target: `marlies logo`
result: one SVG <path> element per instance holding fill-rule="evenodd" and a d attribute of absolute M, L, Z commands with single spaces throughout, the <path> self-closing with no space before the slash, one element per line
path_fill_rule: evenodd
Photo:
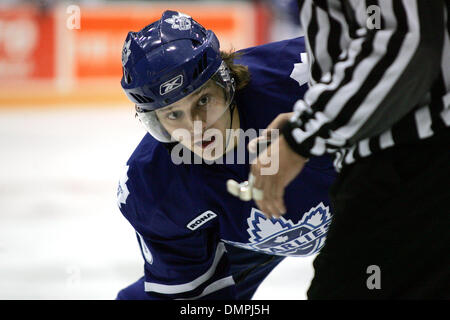
<path fill-rule="evenodd" d="M 187 228 L 191 229 L 189 230 L 194 230 L 198 228 L 207 222 L 218 216 L 213 212 L 209 210 L 198 216 L 187 224 Z"/>
<path fill-rule="evenodd" d="M 182 86 L 183 82 L 183 75 L 178 75 L 170 80 L 163 83 L 160 87 L 160 95 L 164 95 Z"/>
<path fill-rule="evenodd" d="M 188 15 L 181 13 L 177 14 L 179 15 L 172 15 L 172 17 L 164 20 L 166 22 L 170 24 L 171 24 L 172 28 L 175 29 L 183 30 L 187 30 L 191 29 L 191 17 Z"/>
<path fill-rule="evenodd" d="M 329 225 L 331 221 L 331 216 L 328 209 L 322 202 L 303 215 L 302 219 L 295 225 L 291 220 L 287 220 L 282 217 L 278 219 L 267 219 L 260 210 L 253 208 L 250 216 L 247 220 L 249 227 L 247 231 L 250 236 L 248 243 L 243 243 L 224 240 L 224 242 L 247 249 L 265 253 L 286 256 L 308 256 L 316 253 L 321 249 L 324 244 Z"/>

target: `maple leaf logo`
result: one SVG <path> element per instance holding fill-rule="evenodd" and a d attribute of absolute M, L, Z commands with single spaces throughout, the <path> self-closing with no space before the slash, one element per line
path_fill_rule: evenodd
<path fill-rule="evenodd" d="M 129 191 L 127 187 L 126 183 L 128 180 L 128 176 L 127 174 L 129 166 L 125 166 L 123 175 L 119 181 L 119 184 L 117 194 L 117 199 L 119 208 L 121 208 L 122 203 L 123 204 L 126 204 L 126 201 L 129 194 Z"/>
<path fill-rule="evenodd" d="M 300 86 L 304 85 L 304 84 L 308 83 L 309 72 L 308 67 L 309 69 L 307 54 L 305 53 L 301 53 L 301 62 L 297 63 L 294 64 L 294 68 L 290 76 L 290 77 L 298 82 Z"/>
<path fill-rule="evenodd" d="M 131 53 L 130 47 L 131 43 L 131 39 L 129 39 L 125 44 L 122 51 L 122 65 L 125 66 Z"/>
<path fill-rule="evenodd" d="M 190 16 L 185 14 L 180 13 L 177 15 L 172 15 L 172 17 L 164 20 L 165 22 L 171 24 L 172 29 L 187 30 L 191 29 L 191 23 Z"/>

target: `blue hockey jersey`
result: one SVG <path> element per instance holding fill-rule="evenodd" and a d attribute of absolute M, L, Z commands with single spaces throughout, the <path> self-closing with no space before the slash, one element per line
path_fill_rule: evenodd
<path fill-rule="evenodd" d="M 310 159 L 301 174 L 285 189 L 286 214 L 279 219 L 267 219 L 253 201 L 243 202 L 226 191 L 226 180 L 233 179 L 240 182 L 248 179 L 250 164 L 209 164 L 175 165 L 165 147 L 150 135 L 146 134 L 128 161 L 118 189 L 118 204 L 122 213 L 135 229 L 145 262 L 145 290 L 150 297 L 155 299 L 198 298 L 216 294 L 222 298 L 233 298 L 234 281 L 229 272 L 229 261 L 224 243 L 270 255 L 289 256 L 306 256 L 316 253 L 323 245 L 331 217 L 328 190 L 335 177 L 332 161 L 328 156 Z M 293 104 L 302 97 L 307 88 L 307 65 L 303 37 L 245 49 L 235 63 L 248 66 L 252 78 L 248 86 L 236 92 L 236 99 L 242 129 L 265 129 L 278 114 L 292 111 Z"/>

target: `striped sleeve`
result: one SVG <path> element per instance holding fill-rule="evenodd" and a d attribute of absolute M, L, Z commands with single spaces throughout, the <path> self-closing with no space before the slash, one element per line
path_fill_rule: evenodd
<path fill-rule="evenodd" d="M 306 157 L 317 156 L 353 145 L 360 141 L 385 132 L 419 105 L 440 73 L 441 61 L 444 39 L 445 21 L 444 16 L 445 0 L 380 0 L 378 1 L 345 1 L 347 6 L 345 15 L 353 14 L 359 27 L 354 29 L 354 34 L 350 33 L 345 56 L 330 67 L 330 74 L 319 77 L 320 71 L 313 67 L 327 65 L 322 58 L 322 64 L 314 64 L 314 56 L 320 58 L 320 52 L 316 53 L 325 42 L 331 43 L 330 39 L 342 39 L 341 28 L 318 28 L 318 26 L 329 25 L 335 21 L 331 15 L 325 15 L 327 8 L 321 8 L 317 5 L 306 7 L 307 0 L 301 9 L 311 11 L 306 22 L 308 43 L 308 51 L 312 56 L 311 85 L 305 96 L 294 105 L 295 114 L 281 130 L 289 145 L 299 154 Z M 379 9 L 381 23 L 379 28 L 369 28 L 366 22 L 367 16 L 366 8 L 360 3 L 376 5 Z M 323 32 L 309 32 L 311 26 Z M 325 6 L 328 1 L 318 1 Z"/>

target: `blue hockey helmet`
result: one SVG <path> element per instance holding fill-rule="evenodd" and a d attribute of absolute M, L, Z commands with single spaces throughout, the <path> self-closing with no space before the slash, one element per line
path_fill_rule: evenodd
<path fill-rule="evenodd" d="M 211 108 L 208 124 L 216 121 L 231 104 L 234 93 L 234 84 L 228 68 L 221 58 L 219 41 L 211 30 L 207 30 L 188 15 L 174 11 L 165 11 L 159 20 L 145 27 L 138 32 L 128 32 L 122 52 L 123 75 L 121 81 L 121 85 L 128 97 L 136 106 L 137 115 L 147 130 L 158 140 L 164 142 L 174 141 L 158 117 L 158 112 L 198 90 L 210 80 L 214 80 L 224 91 L 223 109 Z"/>

